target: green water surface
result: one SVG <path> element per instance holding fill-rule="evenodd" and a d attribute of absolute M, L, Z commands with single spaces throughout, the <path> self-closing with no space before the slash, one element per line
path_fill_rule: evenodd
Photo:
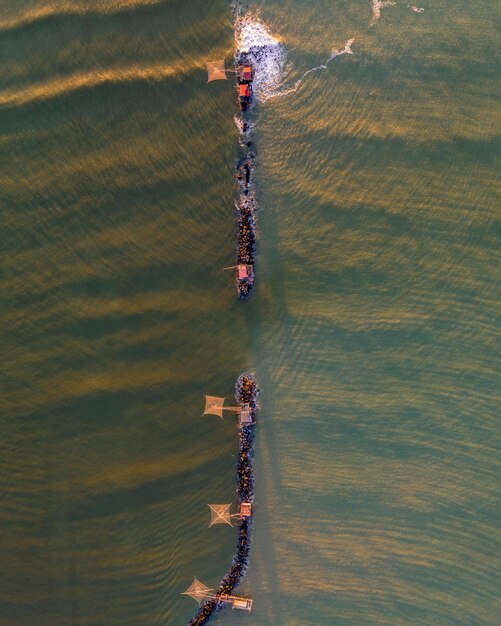
<path fill-rule="evenodd" d="M 257 437 L 254 533 L 249 570 L 239 592 L 255 598 L 252 614 L 223 610 L 214 624 L 266 626 L 496 626 L 499 622 L 500 555 L 499 296 L 500 117 L 499 3 L 492 0 L 423 0 L 424 13 L 416 14 L 403 0 L 384 8 L 372 27 L 370 0 L 273 0 L 249 3 L 286 47 L 289 84 L 355 37 L 352 54 L 337 58 L 325 70 L 310 74 L 296 93 L 256 107 L 257 183 L 260 210 L 256 289 L 247 303 L 236 301 L 232 276 L 221 269 L 234 263 L 234 160 L 238 152 L 233 82 L 206 83 L 205 60 L 233 55 L 232 15 L 227 0 L 88 0 L 3 0 L 0 7 L 0 141 L 2 392 L 0 398 L 0 626 L 142 626 L 186 624 L 196 607 L 182 595 L 194 576 L 215 587 L 231 563 L 237 532 L 222 525 L 210 529 L 207 503 L 235 502 L 236 429 L 233 419 L 201 418 L 204 393 L 232 398 L 236 378 L 244 369 L 254 372 L 262 389 Z"/>

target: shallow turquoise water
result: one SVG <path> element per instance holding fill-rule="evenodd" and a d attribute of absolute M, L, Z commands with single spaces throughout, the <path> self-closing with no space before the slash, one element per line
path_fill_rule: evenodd
<path fill-rule="evenodd" d="M 0 8 L 0 200 L 2 204 L 2 338 L 0 568 L 0 621 L 4 626 L 185 624 L 196 606 L 180 594 L 195 576 L 215 587 L 231 561 L 236 533 L 224 526 L 208 529 L 208 502 L 232 501 L 237 441 L 234 424 L 200 417 L 204 393 L 232 396 L 236 377 L 244 368 L 253 370 L 262 386 L 256 462 L 255 528 L 250 567 L 241 591 L 256 599 L 251 616 L 224 610 L 215 624 L 455 625 L 496 625 L 500 578 L 499 437 L 499 64 L 498 2 L 428 1 L 419 15 L 402 2 L 384 9 L 373 27 L 369 0 L 251 3 L 288 51 L 290 84 L 354 36 L 353 51 L 308 78 L 297 93 L 257 108 L 259 223 L 258 284 L 249 302 L 236 302 L 231 278 L 221 268 L 232 263 L 234 254 L 233 163 L 238 148 L 232 82 L 205 83 L 204 60 L 233 53 L 232 19 L 227 2 L 49 2 L 10 0 Z"/>

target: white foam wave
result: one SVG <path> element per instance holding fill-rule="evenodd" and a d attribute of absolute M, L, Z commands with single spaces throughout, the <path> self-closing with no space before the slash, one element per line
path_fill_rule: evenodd
<path fill-rule="evenodd" d="M 335 50 L 332 51 L 331 56 L 329 60 L 330 61 L 336 57 L 345 54 L 353 54 L 353 52 L 351 48 L 354 42 L 355 42 L 355 38 L 351 38 L 346 42 L 344 47 L 341 51 Z"/>
<path fill-rule="evenodd" d="M 285 63 L 285 52 L 280 40 L 272 35 L 264 23 L 253 15 L 249 13 L 237 18 L 235 32 L 236 48 L 238 53 L 246 53 L 255 68 L 255 77 L 253 83 L 254 96 L 259 100 L 265 100 L 271 96 L 281 82 Z"/>
<path fill-rule="evenodd" d="M 354 54 L 351 48 L 356 38 L 353 38 L 348 40 L 342 50 L 332 50 L 331 55 L 325 64 L 322 64 L 306 71 L 299 80 L 297 80 L 293 87 L 283 90 L 275 92 L 272 97 L 284 96 L 296 92 L 303 81 L 307 75 L 316 71 L 321 70 L 327 69 L 328 64 L 335 58 L 344 54 Z"/>
<path fill-rule="evenodd" d="M 288 95 L 296 91 L 308 74 L 320 70 L 326 69 L 328 64 L 335 58 L 344 54 L 353 54 L 352 48 L 355 38 L 349 39 L 342 50 L 333 50 L 326 63 L 310 69 L 301 76 L 292 87 L 283 88 L 282 82 L 286 59 L 286 55 L 284 47 L 279 39 L 271 34 L 266 25 L 254 15 L 247 13 L 237 18 L 235 26 L 235 37 L 237 53 L 246 53 L 255 68 L 255 77 L 253 83 L 253 89 L 256 99 L 266 101 L 272 98 Z"/>
<path fill-rule="evenodd" d="M 369 27 L 373 25 L 380 19 L 381 15 L 381 10 L 386 7 L 395 5 L 395 1 L 391 0 L 371 0 L 372 17 L 369 23 Z"/>
<path fill-rule="evenodd" d="M 234 115 L 233 119 L 237 129 L 240 135 L 242 135 L 244 131 L 244 121 L 241 117 L 235 116 Z"/>
<path fill-rule="evenodd" d="M 253 48 L 275 47 L 280 43 L 279 39 L 273 37 L 264 24 L 258 19 L 248 13 L 238 20 L 236 33 L 238 50 L 241 52 L 251 52 Z"/>

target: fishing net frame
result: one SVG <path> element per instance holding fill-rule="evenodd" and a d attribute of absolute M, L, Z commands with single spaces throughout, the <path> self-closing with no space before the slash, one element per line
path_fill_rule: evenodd
<path fill-rule="evenodd" d="M 211 82 L 215 80 L 227 80 L 226 70 L 225 65 L 225 59 L 210 62 L 206 62 L 208 77 L 207 83 Z"/>
<path fill-rule="evenodd" d="M 231 518 L 232 516 L 230 510 L 231 504 L 208 504 L 211 512 L 211 521 L 209 527 L 211 527 L 216 524 L 226 524 L 232 526 Z"/>
<path fill-rule="evenodd" d="M 222 419 L 223 419 L 224 402 L 225 398 L 223 397 L 217 397 L 205 395 L 205 406 L 204 411 L 202 415 L 216 415 Z"/>
<path fill-rule="evenodd" d="M 194 576 L 194 581 L 187 590 L 180 595 L 188 595 L 193 599 L 199 604 L 206 598 L 209 596 L 213 589 L 207 587 L 197 579 Z"/>

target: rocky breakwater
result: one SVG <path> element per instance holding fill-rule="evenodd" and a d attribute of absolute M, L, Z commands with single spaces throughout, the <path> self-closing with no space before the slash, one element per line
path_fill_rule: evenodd
<path fill-rule="evenodd" d="M 250 411 L 251 422 L 241 427 L 239 431 L 239 456 L 237 468 L 237 490 L 239 498 L 239 504 L 253 502 L 254 488 L 253 469 L 255 417 L 256 417 L 258 388 L 256 382 L 250 374 L 242 374 L 236 384 L 236 400 L 241 405 L 248 404 Z M 217 590 L 198 610 L 190 621 L 188 626 L 201 626 L 207 623 L 212 615 L 223 607 L 226 603 L 224 597 L 232 594 L 234 590 L 242 581 L 247 570 L 250 548 L 252 516 L 238 518 L 238 538 L 237 547 L 229 570 L 222 580 Z"/>

